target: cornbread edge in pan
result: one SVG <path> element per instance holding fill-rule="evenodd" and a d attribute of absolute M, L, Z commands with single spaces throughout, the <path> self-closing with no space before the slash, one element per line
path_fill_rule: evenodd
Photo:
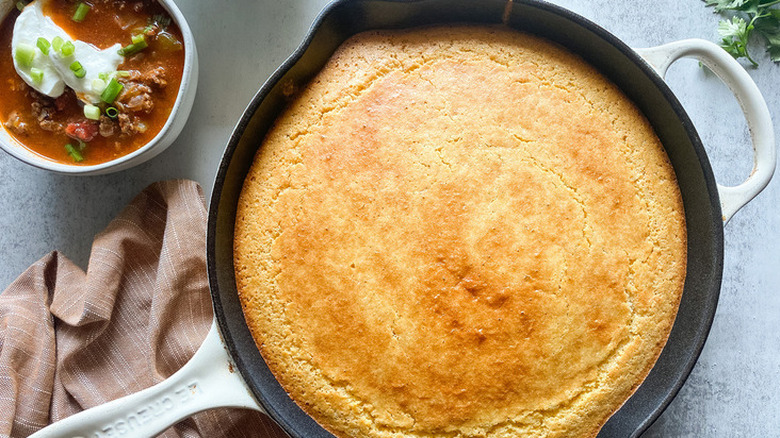
<path fill-rule="evenodd" d="M 545 40 L 499 27 L 437 27 L 403 31 L 364 33 L 349 39 L 277 120 L 258 151 L 239 198 L 233 254 L 237 284 L 247 323 L 268 366 L 291 397 L 323 427 L 340 437 L 591 437 L 623 403 L 648 373 L 664 345 L 676 315 L 685 277 L 686 235 L 681 198 L 672 167 L 649 123 L 619 89 L 578 57 Z"/>

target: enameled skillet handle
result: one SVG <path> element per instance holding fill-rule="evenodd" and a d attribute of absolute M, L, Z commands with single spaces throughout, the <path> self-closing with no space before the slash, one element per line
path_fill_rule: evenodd
<path fill-rule="evenodd" d="M 750 176 L 741 184 L 731 187 L 718 184 L 718 188 L 724 224 L 743 206 L 751 200 L 766 187 L 773 175 L 776 163 L 776 155 L 774 131 L 769 109 L 756 84 L 741 65 L 730 55 L 714 43 L 699 39 L 687 39 L 655 47 L 635 50 L 657 71 L 660 76 L 664 77 L 670 65 L 680 58 L 687 57 L 696 58 L 713 71 L 730 89 L 737 99 L 745 115 L 750 132 L 754 150 L 754 165 Z"/>
<path fill-rule="evenodd" d="M 217 329 L 215 322 L 200 348 L 188 363 L 166 380 L 145 390 L 81 412 L 49 426 L 33 434 L 30 438 L 77 438 L 114 437 L 153 437 L 183 419 L 203 410 L 219 407 L 231 407 L 248 408 L 262 411 L 232 363 Z"/>

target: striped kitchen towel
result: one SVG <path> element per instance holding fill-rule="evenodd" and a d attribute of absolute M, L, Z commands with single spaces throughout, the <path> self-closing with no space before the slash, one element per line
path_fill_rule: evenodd
<path fill-rule="evenodd" d="M 206 272 L 206 211 L 200 186 L 190 181 L 165 181 L 148 187 L 101 233 L 95 237 L 86 273 L 58 252 L 52 252 L 33 265 L 0 294 L 0 437 L 26 437 L 51 422 L 62 419 L 79 411 L 143 389 L 161 381 L 179 369 L 196 351 L 211 326 L 212 312 Z M 287 436 L 267 417 L 250 410 L 218 409 L 199 414 L 167 430 L 162 437 L 257 437 L 282 438 Z"/>

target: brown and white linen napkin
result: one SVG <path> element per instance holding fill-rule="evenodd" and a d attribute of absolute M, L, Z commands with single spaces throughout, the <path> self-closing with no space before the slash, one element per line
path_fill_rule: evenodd
<path fill-rule="evenodd" d="M 194 354 L 211 326 L 212 312 L 206 272 L 206 214 L 202 192 L 196 183 L 189 181 L 168 181 L 154 184 L 145 190 L 102 232 L 95 237 L 86 273 L 58 252 L 52 252 L 33 265 L 0 294 L 0 437 L 25 437 L 46 425 L 82 410 L 146 388 L 173 374 Z M 219 409 L 199 414 L 166 431 L 163 437 L 255 437 L 282 438 L 287 436 L 265 416 L 249 410 Z"/>

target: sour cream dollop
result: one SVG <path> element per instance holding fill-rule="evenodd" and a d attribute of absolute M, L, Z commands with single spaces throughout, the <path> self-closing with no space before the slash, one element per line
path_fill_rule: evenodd
<path fill-rule="evenodd" d="M 101 74 L 112 76 L 125 58 L 117 53 L 122 46 L 118 43 L 102 51 L 91 44 L 72 38 L 49 17 L 44 15 L 42 8 L 44 0 L 36 0 L 25 7 L 15 22 L 12 39 L 12 50 L 14 54 L 20 45 L 36 47 L 35 54 L 30 66 L 20 66 L 14 56 L 14 66 L 16 71 L 27 84 L 39 92 L 53 98 L 60 96 L 64 91 L 65 86 L 72 88 L 81 100 L 88 103 L 99 103 L 102 90 L 94 86 Z M 40 36 L 50 42 L 56 37 L 72 42 L 75 47 L 73 55 L 64 57 L 51 47 L 46 56 L 36 45 Z M 87 72 L 83 78 L 76 77 L 69 67 L 74 61 L 78 61 Z M 40 69 L 43 73 L 43 78 L 39 83 L 33 79 L 32 68 Z"/>

